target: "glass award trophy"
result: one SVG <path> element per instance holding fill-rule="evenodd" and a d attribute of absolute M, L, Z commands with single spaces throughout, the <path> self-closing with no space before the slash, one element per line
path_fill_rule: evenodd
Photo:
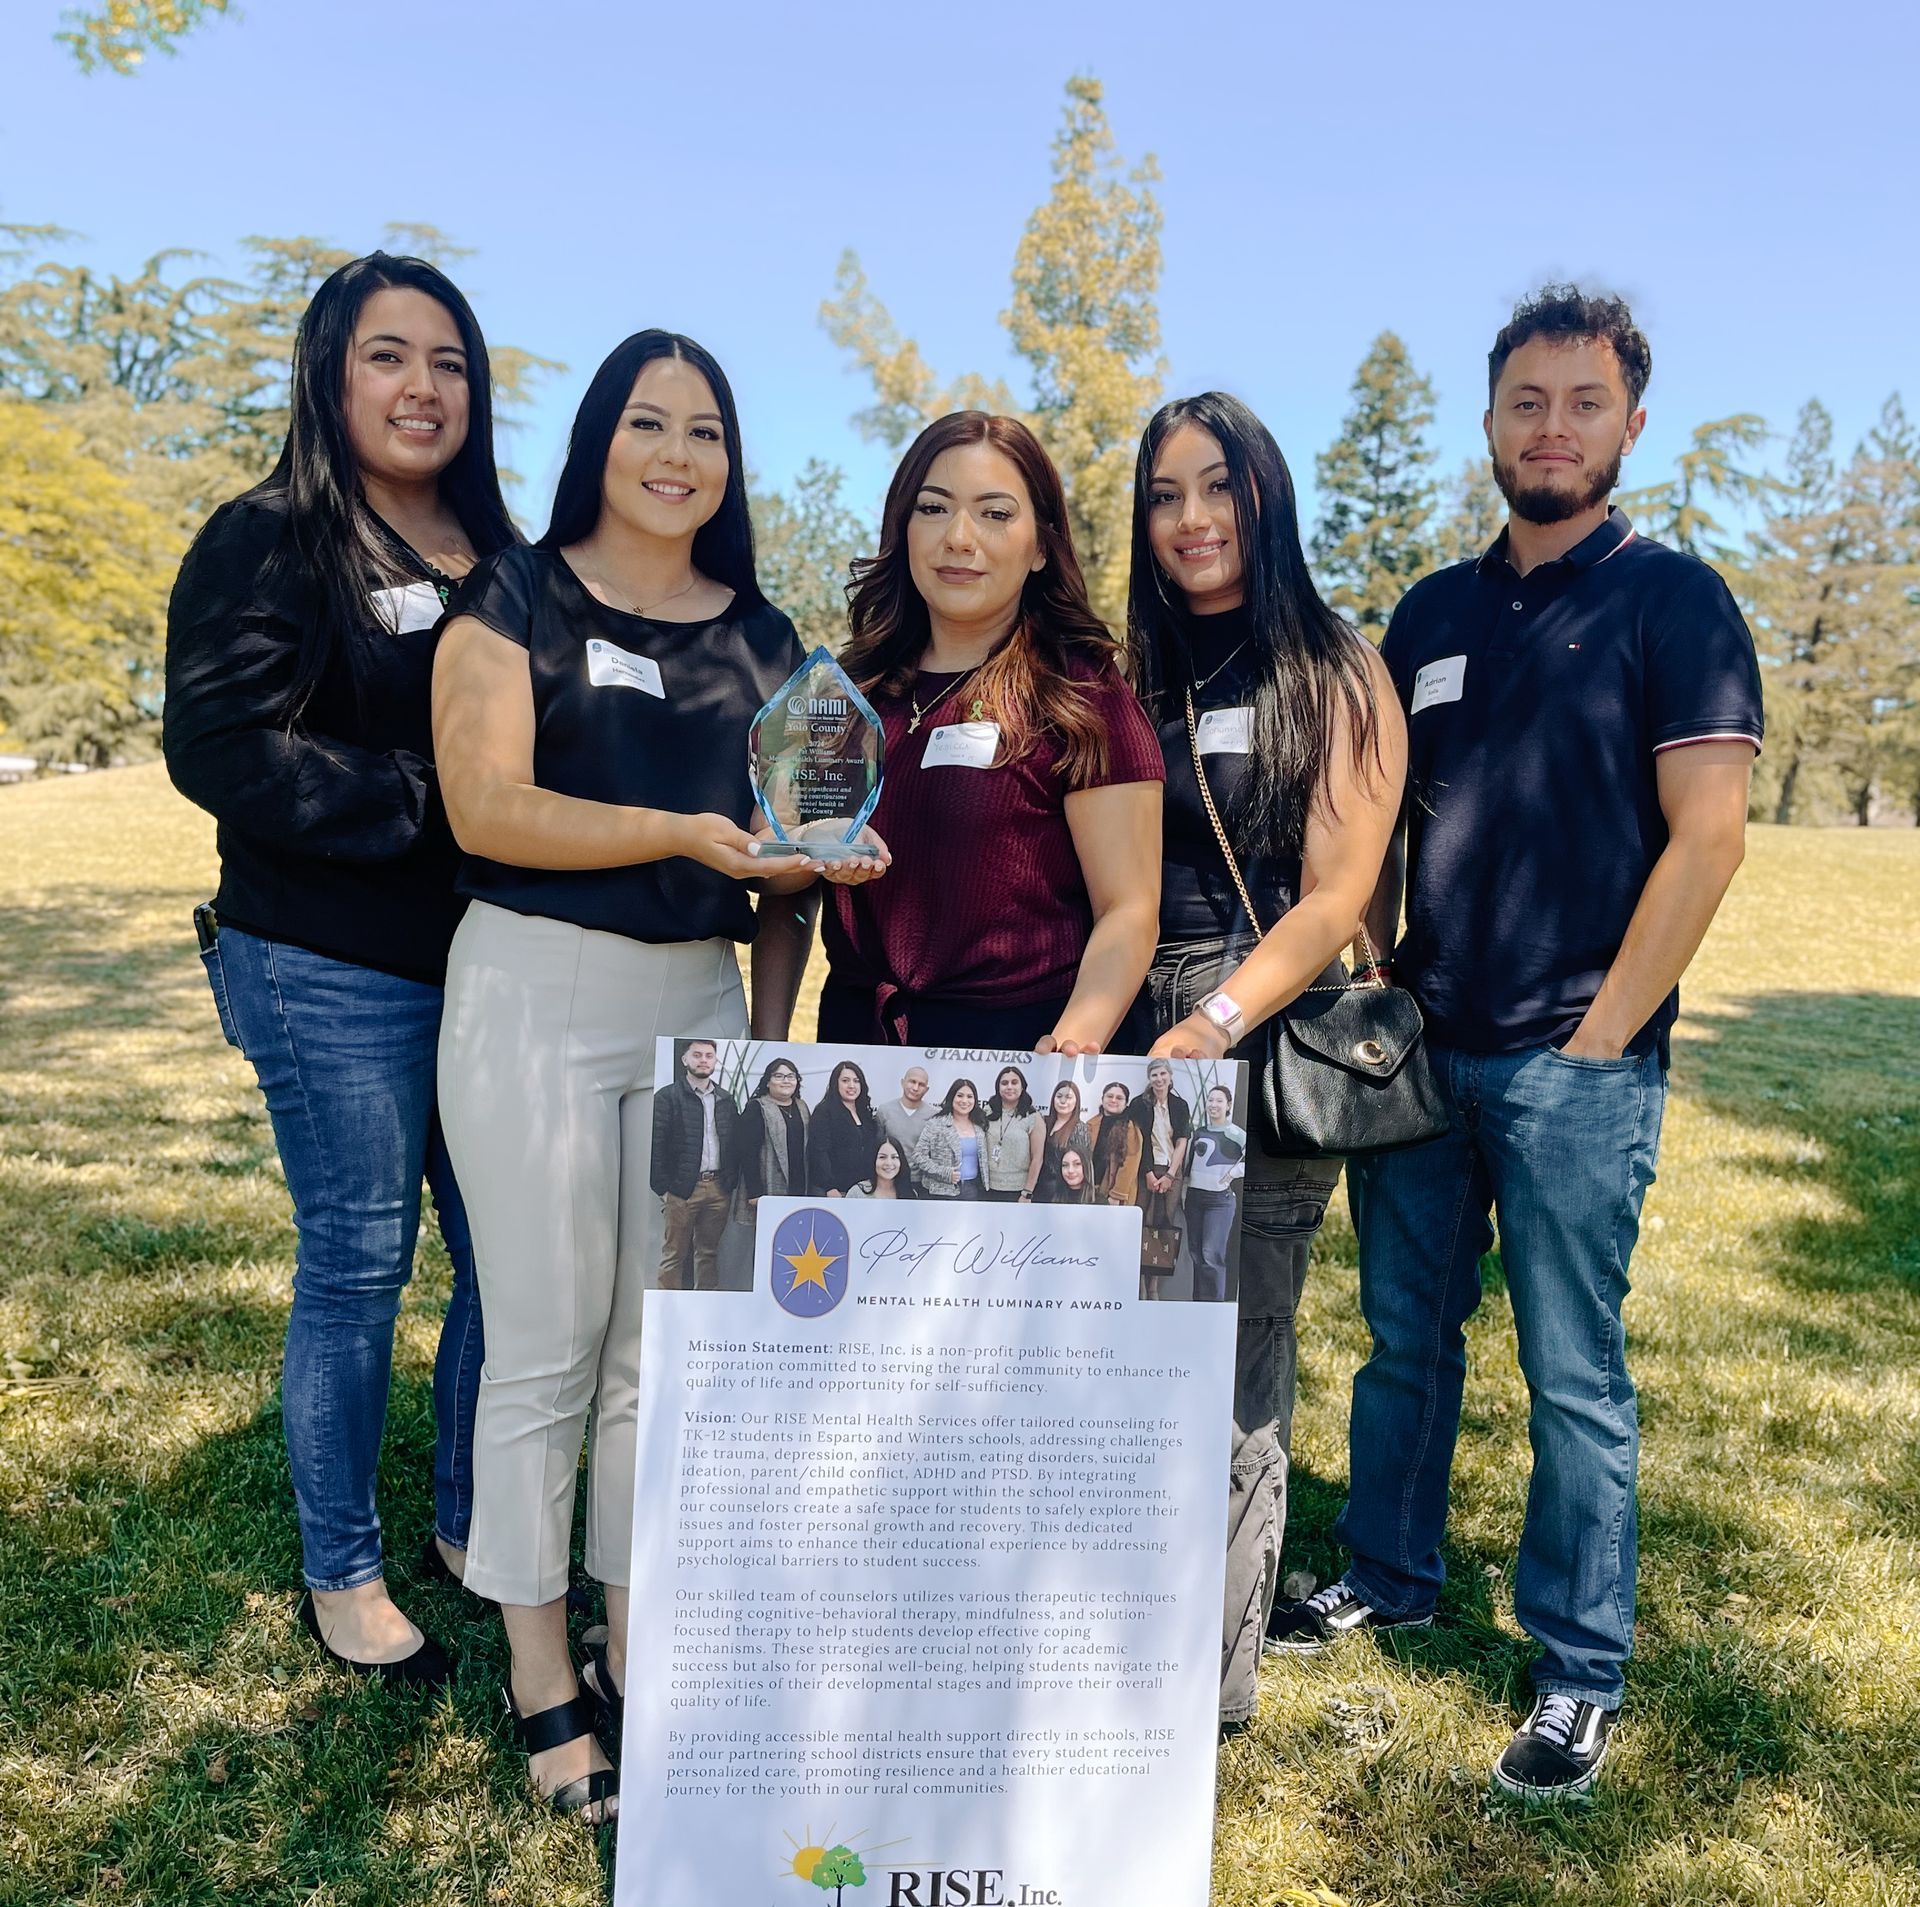
<path fill-rule="evenodd" d="M 854 842 L 878 801 L 882 783 L 883 739 L 881 721 L 841 666 L 825 647 L 815 647 L 754 721 L 749 737 L 749 777 L 757 802 L 773 828 L 774 840 L 761 842 L 762 856 L 792 853 L 823 860 L 865 856 L 873 851 Z"/>

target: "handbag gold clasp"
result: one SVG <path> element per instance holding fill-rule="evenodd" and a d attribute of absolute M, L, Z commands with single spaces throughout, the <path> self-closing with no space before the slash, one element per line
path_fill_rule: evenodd
<path fill-rule="evenodd" d="M 1378 1066 L 1384 1064 L 1388 1057 L 1385 1049 L 1376 1039 L 1369 1038 L 1358 1041 L 1352 1050 L 1355 1057 L 1362 1063 L 1369 1066 Z"/>

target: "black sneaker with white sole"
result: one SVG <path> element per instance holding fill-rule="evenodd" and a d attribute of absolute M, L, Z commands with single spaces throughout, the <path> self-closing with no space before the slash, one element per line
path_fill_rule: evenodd
<path fill-rule="evenodd" d="M 1538 1695 L 1529 1714 L 1493 1767 L 1492 1784 L 1498 1792 L 1532 1806 L 1581 1800 L 1589 1795 L 1606 1754 L 1616 1714 L 1568 1694 L 1555 1693 Z"/>
<path fill-rule="evenodd" d="M 1266 1653 L 1308 1655 L 1320 1653 L 1346 1635 L 1365 1628 L 1377 1631 L 1430 1628 L 1433 1616 L 1391 1617 L 1378 1612 L 1343 1581 L 1336 1581 L 1302 1602 L 1276 1604 L 1269 1621 L 1264 1647 Z"/>

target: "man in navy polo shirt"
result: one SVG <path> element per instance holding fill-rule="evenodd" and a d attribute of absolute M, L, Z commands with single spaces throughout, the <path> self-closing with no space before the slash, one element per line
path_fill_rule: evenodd
<path fill-rule="evenodd" d="M 1464 1324 L 1481 1297 L 1478 1263 L 1498 1232 L 1531 1404 L 1532 1478 L 1514 1582 L 1515 1616 L 1540 1646 L 1532 1711 L 1493 1769 L 1495 1788 L 1528 1801 L 1576 1798 L 1593 1786 L 1622 1694 L 1635 1602 L 1637 1413 L 1625 1359 L 1622 1306 L 1642 1201 L 1654 1174 L 1678 984 L 1741 861 L 1750 772 L 1763 727 L 1754 645 L 1725 586 L 1709 566 L 1640 535 L 1608 500 L 1643 423 L 1650 349 L 1622 303 L 1555 286 L 1519 307 L 1490 353 L 1489 447 L 1510 520 L 1489 551 L 1418 582 L 1399 605 L 1382 647 L 1409 718 L 1407 826 L 1368 917 L 1378 945 L 1391 941 L 1404 876 L 1407 920 L 1394 971 L 1420 1002 L 1452 1129 L 1430 1144 L 1363 1163 L 1350 1177 L 1372 1354 L 1353 1385 L 1350 1496 L 1337 1531 L 1353 1555 L 1343 1580 L 1276 1615 L 1271 1644 L 1309 1653 L 1352 1631 L 1428 1625 L 1445 1575 L 1440 1553 L 1465 1372 Z"/>

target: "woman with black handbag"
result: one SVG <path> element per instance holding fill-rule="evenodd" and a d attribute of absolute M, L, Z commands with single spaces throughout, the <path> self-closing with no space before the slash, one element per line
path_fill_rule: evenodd
<path fill-rule="evenodd" d="M 1221 1708 L 1222 1728 L 1242 1727 L 1253 1710 L 1261 1642 L 1278 1579 L 1296 1365 L 1295 1313 L 1311 1248 L 1341 1163 L 1295 1133 L 1286 1157 L 1262 1105 L 1268 1042 L 1247 1035 L 1314 989 L 1348 987 L 1338 956 L 1355 937 L 1397 823 L 1405 772 L 1405 731 L 1397 696 L 1378 654 L 1320 598 L 1306 566 L 1290 472 L 1271 434 L 1236 398 L 1212 392 L 1166 404 L 1151 419 L 1137 455 L 1128 627 L 1143 699 L 1160 738 L 1167 771 L 1160 940 L 1142 1004 L 1152 1014 L 1153 1056 L 1248 1060 L 1256 1101 L 1245 1183 Z"/>

